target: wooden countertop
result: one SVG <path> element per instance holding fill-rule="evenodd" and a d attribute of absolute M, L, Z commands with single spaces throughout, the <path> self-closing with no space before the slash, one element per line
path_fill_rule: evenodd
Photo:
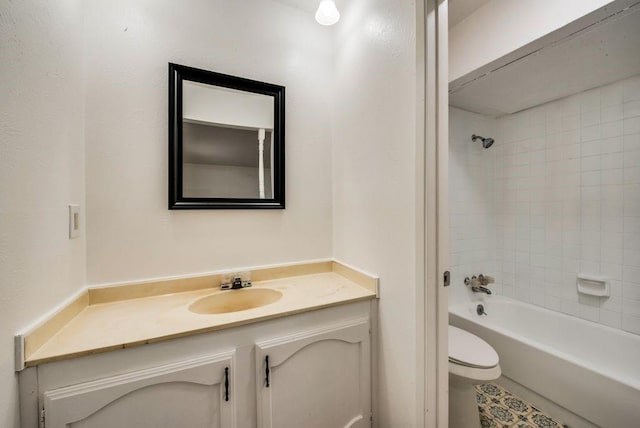
<path fill-rule="evenodd" d="M 35 335 L 42 344 L 24 357 L 24 366 L 28 367 L 48 362 L 145 344 L 198 333 L 209 332 L 332 306 L 376 298 L 377 280 L 336 262 L 328 262 L 327 268 L 315 266 L 309 272 L 321 272 L 272 279 L 255 282 L 250 289 L 270 288 L 282 292 L 282 297 L 277 301 L 261 307 L 235 312 L 216 314 L 197 314 L 190 311 L 189 306 L 195 301 L 205 296 L 223 293 L 240 293 L 245 290 L 221 290 L 217 287 L 213 287 L 134 298 L 126 298 L 137 293 L 123 293 L 123 300 L 109 299 L 104 303 L 88 303 L 65 322 L 52 320 L 48 337 L 40 331 Z M 291 273 L 298 274 L 305 271 L 298 264 Z M 128 291 L 141 290 L 134 285 L 127 286 Z M 280 268 L 278 276 L 286 275 L 288 270 Z M 149 288 L 149 282 L 139 286 Z M 24 338 L 29 342 L 29 334 Z"/>

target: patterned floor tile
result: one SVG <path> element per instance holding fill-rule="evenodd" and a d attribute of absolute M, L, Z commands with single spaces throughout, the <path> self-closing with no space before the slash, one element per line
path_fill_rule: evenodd
<path fill-rule="evenodd" d="M 509 427 L 512 428 L 537 428 L 537 426 L 531 424 L 526 422 L 519 422 Z"/>
<path fill-rule="evenodd" d="M 481 413 L 480 418 L 481 428 L 503 428 L 503 425 L 499 424 L 493 420 L 493 419 L 486 415 Z"/>
<path fill-rule="evenodd" d="M 504 396 L 507 391 L 498 385 L 489 383 L 487 384 L 481 384 L 476 386 L 477 392 L 485 395 L 491 397 L 500 397 Z"/>
<path fill-rule="evenodd" d="M 531 413 L 534 409 L 527 402 L 520 399 L 520 398 L 510 395 L 502 398 L 501 400 L 502 404 L 506 407 L 511 411 L 519 415 L 527 415 Z"/>
<path fill-rule="evenodd" d="M 544 413 L 526 401 L 514 395 L 497 384 L 488 383 L 476 386 L 477 403 L 479 408 L 481 425 L 484 428 L 566 428 L 566 425 Z"/>
<path fill-rule="evenodd" d="M 558 421 L 539 411 L 537 411 L 529 415 L 528 419 L 535 427 L 548 428 L 562 428 L 564 425 Z"/>
<path fill-rule="evenodd" d="M 506 425 L 511 425 L 518 422 L 518 417 L 507 408 L 499 405 L 494 404 L 490 404 L 484 408 L 485 414 L 490 417 L 497 422 Z"/>

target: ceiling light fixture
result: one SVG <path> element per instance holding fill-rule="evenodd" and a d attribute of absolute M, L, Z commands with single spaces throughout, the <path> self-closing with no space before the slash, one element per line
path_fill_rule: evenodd
<path fill-rule="evenodd" d="M 339 21 L 340 15 L 335 3 L 333 0 L 321 0 L 315 16 L 316 21 L 320 24 L 325 26 L 329 26 L 333 25 Z"/>

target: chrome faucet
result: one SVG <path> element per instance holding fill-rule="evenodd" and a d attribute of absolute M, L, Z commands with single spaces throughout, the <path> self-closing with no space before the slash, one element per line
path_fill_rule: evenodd
<path fill-rule="evenodd" d="M 477 276 L 472 276 L 471 278 L 467 277 L 464 280 L 464 284 L 468 286 L 470 285 L 473 292 L 480 292 L 485 293 L 490 296 L 493 293 L 486 286 L 496 281 L 493 277 L 483 275 L 482 273 Z"/>
<path fill-rule="evenodd" d="M 477 278 L 480 284 L 480 285 L 485 286 L 495 282 L 495 280 L 493 277 L 487 276 L 482 275 L 484 274 L 479 274 L 478 278 Z"/>
<path fill-rule="evenodd" d="M 482 292 L 488 294 L 486 295 L 490 295 L 493 293 L 489 289 L 483 286 L 471 286 L 472 292 Z"/>
<path fill-rule="evenodd" d="M 222 283 L 220 287 L 221 289 L 226 290 L 232 289 L 232 290 L 236 289 L 240 289 L 245 288 L 253 286 L 252 285 L 251 281 L 247 279 L 243 280 L 243 277 L 240 275 L 232 275 L 227 281 Z"/>

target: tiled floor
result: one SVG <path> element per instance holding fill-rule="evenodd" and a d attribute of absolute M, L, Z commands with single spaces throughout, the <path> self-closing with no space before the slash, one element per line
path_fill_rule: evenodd
<path fill-rule="evenodd" d="M 481 423 L 482 427 L 493 428 L 505 428 L 509 427 L 522 428 L 558 428 L 567 427 L 563 423 L 547 415 L 529 403 L 514 395 L 500 386 L 492 383 L 487 383 L 476 386 L 477 398 L 480 414 Z"/>

